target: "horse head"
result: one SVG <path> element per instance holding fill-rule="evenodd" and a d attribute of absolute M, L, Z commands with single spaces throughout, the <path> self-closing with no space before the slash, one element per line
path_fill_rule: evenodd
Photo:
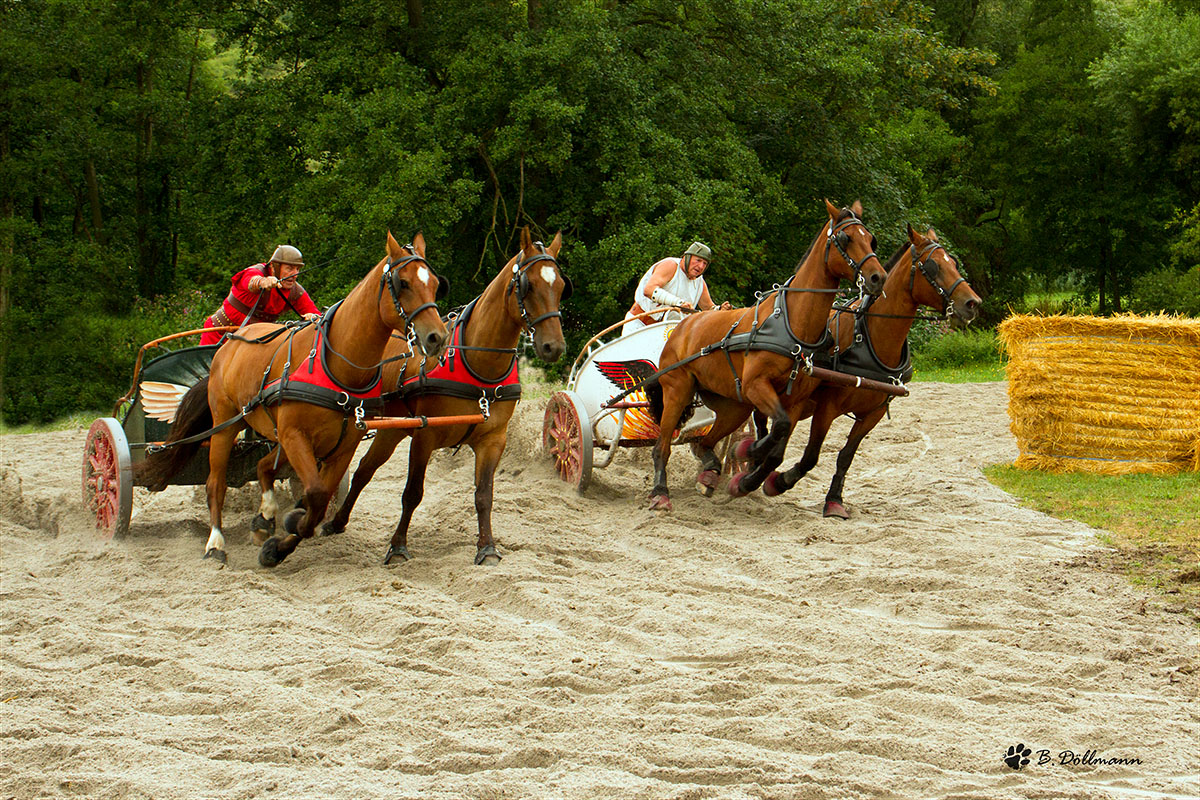
<path fill-rule="evenodd" d="M 532 331 L 535 353 L 541 359 L 547 362 L 557 361 L 565 350 L 565 340 L 562 330 L 560 304 L 571 296 L 572 283 L 562 272 L 556 259 L 562 244 L 561 231 L 548 246 L 532 239 L 527 225 L 521 232 L 521 250 L 509 263 L 512 275 L 506 294 L 506 308 L 518 325 Z"/>
<path fill-rule="evenodd" d="M 380 282 L 379 311 L 381 320 L 394 330 L 405 332 L 411 327 L 417 344 L 427 356 L 438 356 L 447 341 L 447 330 L 438 312 L 436 301 L 446 295 L 449 285 L 447 279 L 434 274 L 425 258 L 425 240 L 419 231 L 415 236 L 411 244 L 400 246 L 389 230 L 387 237 L 387 253 Z"/>
<path fill-rule="evenodd" d="M 875 252 L 876 240 L 862 221 L 862 205 L 857 199 L 849 208 L 839 209 L 826 198 L 825 202 L 830 221 L 826 230 L 825 259 L 826 268 L 832 276 L 852 280 L 869 294 L 877 296 L 882 290 L 886 277 L 886 272 Z"/>
<path fill-rule="evenodd" d="M 915 231 L 909 223 L 907 230 L 909 242 L 912 248 L 912 266 L 910 270 L 909 291 L 917 303 L 942 311 L 948 316 L 952 314 L 964 323 L 969 323 L 977 317 L 981 300 L 959 271 L 958 263 L 939 242 L 932 227 L 923 235 Z M 916 281 L 918 271 L 924 277 L 924 281 Z"/>

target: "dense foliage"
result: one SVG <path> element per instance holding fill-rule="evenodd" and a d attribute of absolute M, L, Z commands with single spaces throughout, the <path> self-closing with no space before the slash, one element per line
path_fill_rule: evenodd
<path fill-rule="evenodd" d="M 1200 3 L 1102 0 L 856 0 L 698 0 L 441 0 L 383 4 L 356 0 L 0 0 L 0 368 L 6 421 L 46 420 L 80 407 L 103 407 L 125 389 L 136 349 L 144 340 L 203 320 L 225 294 L 230 274 L 290 241 L 316 266 L 301 279 L 322 306 L 340 298 L 382 254 L 387 229 L 402 239 L 423 230 L 435 269 L 451 278 L 453 302 L 466 302 L 511 253 L 520 224 L 547 238 L 564 231 L 564 264 L 578 288 L 566 311 L 572 344 L 622 315 L 642 270 L 697 238 L 711 243 L 717 256 L 708 277 L 714 298 L 745 301 L 789 272 L 821 224 L 824 196 L 842 205 L 860 197 L 884 254 L 901 243 L 905 222 L 934 226 L 963 262 L 993 322 L 1032 285 L 1061 285 L 1098 300 L 1101 310 L 1195 307 L 1186 293 L 1200 261 Z"/>

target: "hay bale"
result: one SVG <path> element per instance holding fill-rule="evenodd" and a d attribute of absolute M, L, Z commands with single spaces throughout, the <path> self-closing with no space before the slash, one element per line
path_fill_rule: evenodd
<path fill-rule="evenodd" d="M 1015 315 L 1004 321 L 997 330 L 1008 356 L 1009 414 L 1020 452 L 1016 467 L 1057 472 L 1075 471 L 1106 474 L 1141 472 L 1167 473 L 1185 470 L 1200 471 L 1200 319 L 1175 317 L 1122 315 L 1113 318 Z"/>

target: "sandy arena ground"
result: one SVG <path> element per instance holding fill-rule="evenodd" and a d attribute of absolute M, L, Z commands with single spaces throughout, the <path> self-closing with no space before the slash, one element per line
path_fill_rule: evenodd
<path fill-rule="evenodd" d="M 201 489 L 175 486 L 156 496 L 137 488 L 130 535 L 109 543 L 96 538 L 78 495 L 84 431 L 0 437 L 0 798 L 1162 798 L 1200 795 L 1200 655 L 1195 617 L 1163 612 L 1156 598 L 1086 564 L 1094 530 L 1024 509 L 982 477 L 980 466 L 1014 460 L 1004 384 L 919 384 L 864 443 L 846 486 L 849 522 L 821 518 L 821 504 L 848 421 L 838 422 L 818 470 L 783 498 L 703 499 L 691 489 L 696 463 L 686 448 L 672 454 L 673 515 L 657 517 L 644 509 L 651 471 L 647 451 L 622 451 L 582 497 L 557 480 L 539 450 L 544 396 L 521 403 L 496 487 L 495 526 L 504 561 L 493 569 L 475 566 L 471 452 L 436 455 L 410 540 L 414 561 L 385 567 L 380 562 L 398 512 L 408 448 L 404 447 L 367 490 L 345 535 L 306 542 L 276 570 L 259 569 L 247 527 L 258 500 L 252 487 L 232 493 L 227 507 L 228 567 L 200 560 L 208 530 Z M 1002 759 L 1018 742 L 1031 750 L 1029 766 L 1014 771 Z M 1082 763 L 1096 759 L 1140 759 L 1140 764 Z M 788 459 L 798 458 L 806 435 L 796 436 Z"/>

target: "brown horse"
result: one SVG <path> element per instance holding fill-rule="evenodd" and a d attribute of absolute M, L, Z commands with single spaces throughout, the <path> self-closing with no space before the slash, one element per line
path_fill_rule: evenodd
<path fill-rule="evenodd" d="M 507 442 L 507 427 L 521 392 L 516 380 L 517 343 L 522 330 L 532 330 L 535 353 L 544 361 L 555 362 L 565 350 L 558 305 L 570 295 L 571 284 L 559 270 L 556 259 L 563 239 L 559 233 L 548 247 L 532 240 L 527 226 L 521 234 L 521 250 L 452 324 L 451 340 L 439 369 L 434 359 L 405 359 L 407 344 L 396 340 L 387 348 L 384 380 L 387 416 L 439 416 L 477 414 L 486 401 L 489 416 L 481 424 L 423 428 L 415 430 L 380 429 L 356 470 L 346 499 L 321 532 L 331 534 L 343 532 L 359 494 L 405 436 L 412 435 L 407 482 L 402 497 L 402 512 L 383 563 L 397 556 L 408 561 L 407 534 L 412 517 L 423 497 L 425 473 L 433 450 L 469 444 L 475 455 L 475 506 L 478 523 L 476 564 L 492 564 L 500 561 L 493 539 L 491 519 L 494 474 Z"/>
<path fill-rule="evenodd" d="M 703 466 L 698 480 L 702 494 L 710 495 L 722 468 L 713 448 L 745 421 L 755 408 L 772 418 L 771 431 L 738 455 L 751 459 L 756 466 L 731 478 L 729 491 L 737 497 L 754 490 L 781 461 L 793 423 L 790 415 L 820 383 L 804 375 L 801 368 L 816 348 L 841 278 L 854 280 L 871 295 L 881 291 L 886 274 L 874 251 L 875 239 L 861 220 L 861 203 L 840 210 L 826 199 L 828 223 L 822 227 L 788 283 L 749 308 L 704 312 L 685 319 L 674 329 L 661 354 L 659 365 L 680 364 L 660 377 L 657 389 L 649 387 L 656 410 L 661 401 L 661 434 L 654 448 L 655 484 L 650 493 L 652 510 L 671 510 L 666 471 L 673 432 L 697 392 L 717 416 L 708 434 L 696 444 Z"/>
<path fill-rule="evenodd" d="M 911 374 L 906 340 L 920 305 L 967 323 L 976 319 L 981 300 L 959 272 L 957 263 L 946 251 L 931 228 L 924 236 L 907 226 L 908 242 L 888 261 L 888 277 L 881 297 L 870 300 L 853 324 L 845 324 L 841 313 L 834 311 L 829 321 L 839 362 L 830 366 L 879 380 L 904 380 Z M 834 420 L 844 414 L 852 415 L 855 421 L 837 459 L 837 466 L 825 502 L 824 517 L 849 518 L 842 503 L 843 481 L 861 442 L 886 414 L 892 395 L 866 389 L 823 384 L 810 397 L 802 417 L 812 415 L 809 440 L 801 460 L 785 472 L 771 472 L 763 486 L 764 493 L 772 497 L 788 490 L 817 464 L 823 442 Z"/>
<path fill-rule="evenodd" d="M 411 326 L 418 344 L 428 355 L 439 353 L 448 334 L 434 303 L 448 285 L 431 271 L 425 258 L 425 241 L 420 233 L 404 248 L 388 233 L 387 254 L 341 302 L 329 309 L 319 323 L 291 329 L 264 322 L 245 327 L 217 350 L 208 377 L 192 388 L 182 401 L 166 443 L 195 438 L 212 426 L 209 456 L 210 471 L 206 486 L 211 528 L 204 558 L 226 559 L 220 521 L 226 492 L 226 467 L 238 433 L 249 425 L 262 436 L 278 442 L 304 488 L 303 500 L 283 521 L 286 534 L 261 541 L 260 565 L 275 567 L 315 530 L 364 433 L 349 419 L 378 404 L 381 359 L 393 331 L 405 331 Z M 197 440 L 156 453 L 144 462 L 150 482 L 164 485 L 200 445 Z M 261 461 L 258 469 L 264 506 L 273 514 L 274 465 L 270 456 Z"/>

